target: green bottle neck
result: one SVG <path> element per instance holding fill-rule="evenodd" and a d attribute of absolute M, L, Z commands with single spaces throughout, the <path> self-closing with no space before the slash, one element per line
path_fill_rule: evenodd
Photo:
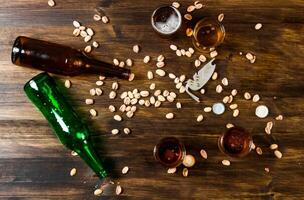
<path fill-rule="evenodd" d="M 108 174 L 104 168 L 103 167 L 100 160 L 97 156 L 94 150 L 87 140 L 84 140 L 82 145 L 81 146 L 74 149 L 74 150 L 90 167 L 97 175 L 100 178 L 104 178 L 108 176 Z"/>

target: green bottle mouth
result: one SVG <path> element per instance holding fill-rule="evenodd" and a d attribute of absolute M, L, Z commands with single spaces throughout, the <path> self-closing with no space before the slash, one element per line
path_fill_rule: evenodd
<path fill-rule="evenodd" d="M 28 81 L 26 83 L 24 86 L 24 91 L 26 91 L 30 88 L 35 90 L 38 91 L 39 89 L 37 85 L 39 85 L 39 83 L 44 82 L 47 80 L 47 81 L 54 82 L 54 81 L 48 73 L 44 72 L 43 72 L 41 73 L 40 73 Z"/>

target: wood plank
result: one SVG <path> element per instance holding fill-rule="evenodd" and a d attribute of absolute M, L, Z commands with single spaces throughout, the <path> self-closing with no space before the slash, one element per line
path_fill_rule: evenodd
<path fill-rule="evenodd" d="M 275 0 L 269 1 L 229 0 L 206 0 L 207 7 L 193 13 L 194 21 L 205 16 L 216 18 L 219 13 L 225 13 L 224 25 L 227 33 L 225 42 L 218 47 L 217 68 L 220 79 L 206 84 L 206 95 L 198 94 L 204 101 L 196 104 L 187 94 L 178 94 L 178 100 L 184 105 L 181 110 L 175 110 L 175 104 L 166 102 L 159 109 L 139 107 L 133 119 L 124 118 L 123 122 L 119 124 L 113 120 L 113 114 L 108 111 L 109 103 L 119 107 L 122 103 L 121 99 L 109 100 L 108 96 L 113 80 L 120 83 L 119 95 L 122 91 L 135 89 L 146 90 L 153 81 L 158 88 L 178 92 L 169 77 L 155 77 L 152 82 L 146 79 L 146 71 L 155 69 L 155 58 L 160 54 L 165 55 L 167 64 L 165 70 L 179 75 L 184 74 L 190 79 L 196 69 L 193 61 L 200 55 L 197 51 L 192 58 L 178 57 L 169 48 L 169 44 L 175 44 L 182 48 L 189 48 L 192 44 L 191 40 L 184 36 L 185 28 L 194 24 L 187 22 L 176 36 L 171 38 L 161 38 L 153 30 L 150 24 L 150 17 L 153 10 L 160 5 L 172 3 L 164 0 L 151 1 L 127 0 L 123 1 L 97 0 L 78 1 L 74 0 L 58 1 L 54 8 L 49 7 L 46 0 L 17 0 L 0 2 L 0 75 L 0 199 L 100 199 L 93 195 L 94 188 L 101 182 L 79 157 L 73 157 L 58 141 L 45 119 L 29 101 L 23 91 L 23 84 L 39 72 L 35 70 L 14 66 L 10 60 L 11 45 L 18 34 L 68 45 L 82 50 L 85 46 L 81 39 L 72 37 L 72 21 L 76 19 L 95 30 L 94 39 L 101 43 L 101 47 L 91 54 L 97 58 L 109 62 L 116 58 L 122 60 L 132 58 L 135 64 L 131 70 L 137 75 L 133 82 L 111 79 L 107 79 L 102 87 L 104 94 L 95 98 L 94 107 L 100 115 L 92 120 L 87 111 L 92 107 L 84 104 L 84 100 L 89 97 L 89 89 L 96 86 L 97 75 L 84 75 L 73 77 L 54 76 L 62 92 L 91 130 L 94 146 L 99 156 L 105 160 L 114 180 L 120 182 L 124 189 L 122 197 L 116 197 L 113 192 L 113 188 L 106 188 L 102 199 L 149 199 L 153 200 L 186 199 L 304 199 L 303 172 L 304 140 L 302 136 L 304 115 L 304 72 L 303 68 L 304 36 L 304 5 L 302 0 Z M 258 156 L 253 152 L 244 159 L 233 160 L 230 167 L 222 166 L 220 161 L 228 158 L 217 149 L 217 137 L 226 130 L 225 125 L 229 122 L 244 127 L 250 131 L 256 144 L 263 148 L 263 156 Z M 187 152 L 195 156 L 197 164 L 189 170 L 189 177 L 185 178 L 181 176 L 182 167 L 178 168 L 178 172 L 172 175 L 166 174 L 166 169 L 154 161 L 152 150 L 159 139 L 166 136 L 176 136 L 185 144 Z M 220 100 L 236 88 L 239 94 L 234 101 L 240 106 L 240 116 L 234 119 L 230 110 L 221 116 L 215 116 L 210 113 L 204 113 L 202 108 Z M 259 120 L 254 115 L 255 108 L 258 104 L 244 100 L 242 96 L 245 91 L 262 96 L 259 104 L 266 104 L 271 110 L 269 118 Z M 101 7 L 110 19 L 110 24 L 96 23 L 92 19 L 96 6 Z M 284 121 L 275 121 L 272 137 L 267 137 L 264 133 L 264 128 L 267 122 L 280 114 L 284 115 Z M 278 143 L 284 157 L 279 161 L 268 148 L 272 142 Z M 217 94 L 214 89 L 223 77 L 229 78 L 229 85 L 222 94 Z M 132 129 L 132 134 L 112 136 L 109 132 L 114 128 L 122 129 L 127 126 Z M 257 56 L 256 64 L 250 64 L 244 57 L 239 55 L 240 51 L 244 53 L 251 52 Z M 202 160 L 198 154 L 201 148 L 208 150 L 208 160 Z M 172 111 L 177 115 L 172 121 L 165 120 L 165 113 Z M 184 13 L 191 1 L 182 0 L 180 10 Z M 72 88 L 68 90 L 63 87 L 64 79 L 72 80 Z M 134 54 L 131 47 L 138 43 L 142 50 L 139 54 Z M 148 64 L 143 64 L 142 60 L 145 55 L 150 55 L 154 60 Z M 69 177 L 69 170 L 74 167 L 79 171 L 75 177 Z M 127 175 L 121 175 L 121 169 L 128 164 L 130 171 Z M 203 113 L 205 120 L 201 123 L 196 123 L 196 116 Z M 254 31 L 254 25 L 259 22 L 264 25 L 260 31 Z M 264 171 L 265 166 L 270 168 L 270 174 Z"/>

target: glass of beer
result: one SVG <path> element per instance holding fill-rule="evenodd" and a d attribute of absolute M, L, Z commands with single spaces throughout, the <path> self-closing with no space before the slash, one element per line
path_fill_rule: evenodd
<path fill-rule="evenodd" d="M 251 135 L 244 129 L 240 127 L 233 127 L 229 129 L 222 135 L 221 135 L 218 141 L 218 145 L 220 150 L 227 155 L 231 157 L 241 158 L 242 157 L 246 156 L 252 149 L 253 145 L 253 141 Z"/>
<path fill-rule="evenodd" d="M 225 29 L 224 27 L 219 21 L 208 18 L 204 18 L 199 21 L 196 24 L 194 29 L 192 41 L 194 46 L 199 50 L 205 50 L 208 48 L 214 48 L 219 45 L 224 41 L 225 35 Z"/>
<path fill-rule="evenodd" d="M 154 148 L 153 152 L 155 159 L 161 163 L 163 165 L 167 167 L 173 168 L 179 166 L 182 162 L 186 154 L 186 151 L 184 146 L 177 138 L 173 137 L 167 137 L 162 139 L 158 142 L 158 143 Z"/>
<path fill-rule="evenodd" d="M 164 36 L 172 35 L 173 34 L 177 32 L 181 26 L 182 22 L 182 18 L 181 14 L 178 9 L 172 6 L 163 6 L 158 8 L 153 12 L 153 13 L 151 17 L 151 23 L 154 30 L 160 34 Z"/>

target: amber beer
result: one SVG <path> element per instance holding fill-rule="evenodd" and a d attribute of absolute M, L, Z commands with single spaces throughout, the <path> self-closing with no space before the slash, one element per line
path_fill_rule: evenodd
<path fill-rule="evenodd" d="M 15 41 L 12 50 L 11 59 L 14 64 L 21 66 L 34 68 L 42 70 L 48 72 L 65 75 L 72 76 L 83 74 L 98 74 L 111 77 L 116 77 L 126 79 L 128 79 L 131 74 L 129 69 L 116 67 L 113 65 L 93 58 L 88 56 L 82 52 L 67 46 L 21 36 L 19 36 Z"/>
<path fill-rule="evenodd" d="M 250 134 L 244 129 L 240 127 L 233 127 L 229 129 L 228 129 L 226 133 L 225 133 L 219 138 L 218 143 L 219 149 L 224 153 L 232 157 L 243 157 L 245 156 L 251 151 L 253 144 L 252 138 Z"/>
<path fill-rule="evenodd" d="M 219 45 L 224 41 L 225 35 L 225 31 L 224 27 L 221 23 L 216 20 L 211 19 L 207 18 L 204 18 L 196 23 L 193 34 L 193 45 L 199 50 L 204 50 L 208 48 L 213 48 Z"/>

